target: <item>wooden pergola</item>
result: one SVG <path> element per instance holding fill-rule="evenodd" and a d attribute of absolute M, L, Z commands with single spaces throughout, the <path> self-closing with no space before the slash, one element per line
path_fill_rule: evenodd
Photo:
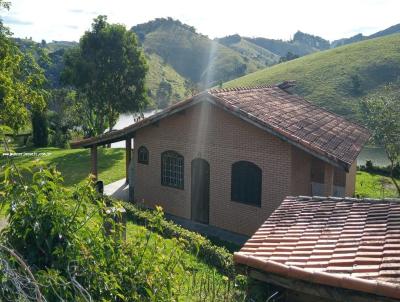
<path fill-rule="evenodd" d="M 125 133 L 119 133 L 122 131 L 118 130 L 116 131 L 110 132 L 100 136 L 71 143 L 71 148 L 90 148 L 91 164 L 91 175 L 92 173 L 97 181 L 98 177 L 98 147 L 125 140 L 125 156 L 126 160 L 125 167 L 126 181 L 128 184 L 129 176 L 129 167 L 132 157 L 132 140 L 134 137 L 134 133 L 127 134 Z"/>
<path fill-rule="evenodd" d="M 98 160 L 97 151 L 97 147 L 125 140 L 126 156 L 126 179 L 128 184 L 129 176 L 129 166 L 132 156 L 132 140 L 135 136 L 135 132 L 139 129 L 148 125 L 153 125 L 157 126 L 160 119 L 183 110 L 202 100 L 203 93 L 169 107 L 160 112 L 138 121 L 135 123 L 122 129 L 109 132 L 93 137 L 88 138 L 73 142 L 71 142 L 71 148 L 91 148 L 91 172 L 97 180 L 98 173 L 97 164 Z"/>

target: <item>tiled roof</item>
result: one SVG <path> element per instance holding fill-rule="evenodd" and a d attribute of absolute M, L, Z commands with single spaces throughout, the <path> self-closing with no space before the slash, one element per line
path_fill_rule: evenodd
<path fill-rule="evenodd" d="M 400 200 L 378 200 L 345 198 L 303 197 L 287 197 L 281 205 L 246 243 L 241 250 L 234 255 L 235 262 L 267 272 L 306 281 L 365 292 L 397 299 L 400 299 Z"/>
<path fill-rule="evenodd" d="M 274 132 L 280 134 L 295 143 L 322 156 L 338 162 L 347 168 L 355 161 L 363 146 L 368 140 L 370 136 L 368 130 L 361 126 L 351 122 L 342 117 L 315 105 L 296 95 L 291 94 L 277 86 L 264 86 L 253 88 L 243 88 L 225 89 L 210 91 L 211 94 L 251 118 L 256 122 L 268 127 Z"/>
<path fill-rule="evenodd" d="M 354 162 L 370 135 L 368 130 L 337 115 L 321 108 L 296 95 L 292 95 L 282 88 L 287 86 L 278 85 L 276 86 L 264 86 L 248 88 L 240 88 L 213 90 L 207 91 L 167 108 L 156 114 L 120 130 L 72 143 L 71 147 L 87 147 L 91 145 L 108 143 L 124 139 L 139 129 L 195 104 L 203 100 L 207 100 L 244 119 L 301 148 L 347 169 Z"/>

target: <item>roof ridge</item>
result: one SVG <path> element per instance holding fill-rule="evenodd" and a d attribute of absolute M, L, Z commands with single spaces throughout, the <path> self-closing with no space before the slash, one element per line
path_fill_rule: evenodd
<path fill-rule="evenodd" d="M 275 88 L 279 88 L 279 84 L 276 84 L 272 85 L 264 85 L 246 86 L 233 87 L 221 88 L 216 88 L 207 90 L 207 92 L 211 93 L 231 92 L 232 91 L 244 91 L 258 89 Z"/>

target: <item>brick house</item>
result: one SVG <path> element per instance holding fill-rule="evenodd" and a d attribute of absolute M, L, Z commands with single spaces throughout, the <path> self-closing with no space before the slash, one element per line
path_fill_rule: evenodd
<path fill-rule="evenodd" d="M 131 160 L 131 140 L 134 139 L 131 187 L 134 201 L 150 207 L 161 205 L 166 213 L 242 234 L 251 235 L 279 205 L 285 196 L 296 195 L 353 196 L 355 187 L 356 158 L 369 137 L 368 130 L 328 111 L 318 107 L 298 96 L 291 94 L 288 90 L 290 84 L 285 81 L 282 85 L 258 87 L 212 90 L 201 93 L 123 129 L 74 143 L 73 147 L 91 147 L 95 173 L 96 146 L 125 139 L 127 143 L 127 166 Z"/>

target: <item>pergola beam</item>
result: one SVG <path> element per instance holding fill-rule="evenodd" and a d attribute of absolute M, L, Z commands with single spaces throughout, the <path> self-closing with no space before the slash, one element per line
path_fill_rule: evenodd
<path fill-rule="evenodd" d="M 131 161 L 132 151 L 132 138 L 128 138 L 127 140 L 126 138 L 126 183 L 129 183 L 129 166 Z"/>

